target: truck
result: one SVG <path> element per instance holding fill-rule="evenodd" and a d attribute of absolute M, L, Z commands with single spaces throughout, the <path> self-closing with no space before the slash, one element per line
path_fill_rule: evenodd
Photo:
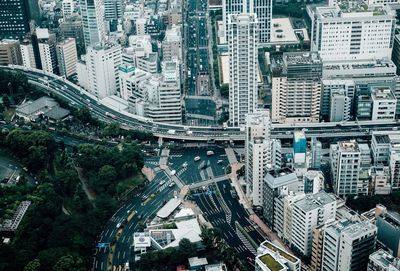
<path fill-rule="evenodd" d="M 176 131 L 174 130 L 168 130 L 167 133 L 172 135 L 176 133 Z"/>

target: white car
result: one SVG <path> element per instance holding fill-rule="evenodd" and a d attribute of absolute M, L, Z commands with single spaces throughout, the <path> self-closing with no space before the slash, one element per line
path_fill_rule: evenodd
<path fill-rule="evenodd" d="M 194 159 L 194 161 L 199 161 L 201 159 L 200 156 L 196 156 Z"/>
<path fill-rule="evenodd" d="M 171 176 L 174 176 L 176 174 L 176 170 L 172 170 L 170 173 Z"/>
<path fill-rule="evenodd" d="M 164 182 L 166 181 L 161 181 L 159 184 L 160 186 L 166 183 Z"/>
<path fill-rule="evenodd" d="M 176 184 L 173 182 L 169 184 L 168 187 L 171 188 Z"/>
<path fill-rule="evenodd" d="M 121 224 L 122 223 L 119 223 L 116 225 L 117 229 L 120 228 Z"/>

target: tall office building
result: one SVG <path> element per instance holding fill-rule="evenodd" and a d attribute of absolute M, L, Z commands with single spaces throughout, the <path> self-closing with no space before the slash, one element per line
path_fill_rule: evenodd
<path fill-rule="evenodd" d="M 104 18 L 108 25 L 109 30 L 113 32 L 117 30 L 117 27 L 118 23 L 122 23 L 123 17 L 123 9 L 124 9 L 122 0 L 104 0 Z"/>
<path fill-rule="evenodd" d="M 339 271 L 344 270 L 348 271 L 365 270 L 367 269 L 368 259 L 369 255 L 374 251 L 376 242 L 377 231 L 377 227 L 369 221 L 364 221 L 360 222 L 344 219 L 334 223 L 326 228 L 324 235 L 322 263 L 322 271 Z"/>
<path fill-rule="evenodd" d="M 229 87 L 229 121 L 230 125 L 235 126 L 244 125 L 248 113 L 254 112 L 257 106 L 258 98 L 258 86 L 257 82 L 258 64 L 258 21 L 255 14 L 240 14 L 238 15 L 230 15 L 228 19 L 229 52 L 230 56 L 229 65 L 230 76 Z"/>
<path fill-rule="evenodd" d="M 270 125 L 269 110 L 261 110 L 247 115 L 246 126 L 246 138 L 245 142 L 246 146 L 246 191 L 247 197 L 251 199 L 254 206 L 262 206 L 263 200 L 263 188 L 264 176 L 268 169 L 272 169 L 272 158 L 270 132 Z"/>
<path fill-rule="evenodd" d="M 352 98 L 348 97 L 346 91 L 343 89 L 340 90 L 335 90 L 331 92 L 330 103 L 330 111 L 329 120 L 332 122 L 337 122 L 346 121 L 350 119 L 351 107 Z"/>
<path fill-rule="evenodd" d="M 10 64 L 17 65 L 22 65 L 22 58 L 20 48 L 20 43 L 16 40 L 2 40 L 4 41 L 0 41 L 0 65 L 6 65 Z"/>
<path fill-rule="evenodd" d="M 89 47 L 85 56 L 85 62 L 77 62 L 77 69 L 78 81 L 80 85 L 88 90 L 92 94 L 101 99 L 102 99 L 108 96 L 116 94 L 119 89 L 119 75 L 118 68 L 122 63 L 122 54 L 121 47 L 117 45 L 106 44 L 102 46 L 98 45 Z"/>
<path fill-rule="evenodd" d="M 333 178 L 333 186 L 335 194 L 341 197 L 345 197 L 348 195 L 352 195 L 363 194 L 369 187 L 364 187 L 360 182 L 359 177 L 361 166 L 361 152 L 358 145 L 357 141 L 341 141 L 336 144 L 331 144 L 330 151 L 331 167 Z"/>
<path fill-rule="evenodd" d="M 177 59 L 180 63 L 182 60 L 182 36 L 180 27 L 176 25 L 173 25 L 168 28 L 167 29 L 165 33 L 165 37 L 162 43 L 163 59 L 165 61 L 170 61 L 173 59 Z"/>
<path fill-rule="evenodd" d="M 311 163 L 310 167 L 314 169 L 318 169 L 321 167 L 322 149 L 322 145 L 320 141 L 318 141 L 314 136 L 311 140 Z"/>
<path fill-rule="evenodd" d="M 223 8 L 222 6 L 223 14 L 223 21 L 225 26 L 226 36 L 229 42 L 230 38 L 228 34 L 229 33 L 228 26 L 229 16 L 244 13 L 252 13 L 256 14 L 259 24 L 259 44 L 264 45 L 270 42 L 271 36 L 272 7 L 272 0 L 222 0 Z"/>
<path fill-rule="evenodd" d="M 293 248 L 301 254 L 308 257 L 311 255 L 312 245 L 312 236 L 314 228 L 323 224 L 330 220 L 335 219 L 337 206 L 336 199 L 332 196 L 323 191 L 317 192 L 319 193 L 306 195 L 306 197 L 298 201 L 294 202 L 292 217 L 292 244 Z"/>
<path fill-rule="evenodd" d="M 79 55 L 84 54 L 85 50 L 85 42 L 84 38 L 83 31 L 82 19 L 78 16 L 72 16 L 60 23 L 59 28 L 60 39 L 74 38 L 76 43 L 78 54 Z"/>
<path fill-rule="evenodd" d="M 22 64 L 24 67 L 31 68 L 37 68 L 37 65 L 34 52 L 33 45 L 31 41 L 27 40 L 22 42 L 21 41 L 20 47 L 22 60 Z"/>
<path fill-rule="evenodd" d="M 72 15 L 74 11 L 74 0 L 63 0 L 61 6 L 63 17 L 65 19 L 66 19 Z"/>
<path fill-rule="evenodd" d="M 291 52 L 289 53 L 284 53 L 282 60 L 273 60 L 272 85 L 272 121 L 280 123 L 307 122 L 319 122 L 320 117 L 321 99 L 321 91 L 322 85 L 321 81 L 322 71 L 322 62 L 317 52 Z"/>
<path fill-rule="evenodd" d="M 391 58 L 393 44 L 395 24 L 395 13 L 388 7 L 368 5 L 361 1 L 345 1 L 334 6 L 308 6 L 308 12 L 311 18 L 312 28 L 312 36 L 311 51 L 319 51 L 321 58 L 325 61 L 355 60 L 368 59 L 379 59 L 384 57 Z"/>
<path fill-rule="evenodd" d="M 331 80 L 324 79 L 322 82 L 321 107 L 321 118 L 326 121 L 331 120 L 334 115 L 336 119 L 339 115 L 343 120 L 350 119 L 353 115 L 352 108 L 354 103 L 356 83 L 350 79 L 345 80 L 343 79 Z M 344 108 L 342 112 L 340 112 L 340 108 Z M 339 92 L 339 95 L 335 94 Z"/>
<path fill-rule="evenodd" d="M 294 163 L 297 164 L 304 164 L 306 163 L 307 143 L 307 142 L 304 131 L 296 131 L 294 132 L 293 143 L 293 153 Z"/>
<path fill-rule="evenodd" d="M 85 46 L 87 49 L 89 46 L 93 46 L 104 41 L 105 32 L 104 23 L 104 14 L 101 0 L 80 0 L 80 6 L 83 25 L 83 30 Z"/>
<path fill-rule="evenodd" d="M 41 69 L 48 72 L 58 74 L 58 67 L 56 49 L 56 34 L 52 33 L 46 28 L 36 28 L 35 33 L 39 54 L 40 59 Z"/>
<path fill-rule="evenodd" d="M 57 43 L 56 49 L 60 75 L 67 77 L 69 77 L 74 74 L 76 73 L 76 64 L 78 59 L 77 56 L 77 52 L 75 40 L 76 39 L 70 38 L 67 39 Z"/>
<path fill-rule="evenodd" d="M 25 34 L 29 31 L 29 13 L 28 0 L 2 0 L 0 3 L 0 39 L 19 39 L 23 38 Z"/>

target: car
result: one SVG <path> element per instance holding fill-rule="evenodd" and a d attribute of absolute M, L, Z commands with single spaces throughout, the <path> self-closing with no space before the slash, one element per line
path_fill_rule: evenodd
<path fill-rule="evenodd" d="M 187 161 L 186 163 L 185 161 L 182 165 L 183 168 L 187 167 L 188 165 Z"/>
<path fill-rule="evenodd" d="M 214 154 L 214 152 L 212 151 L 207 151 L 206 155 L 207 153 L 207 156 L 210 156 Z"/>
<path fill-rule="evenodd" d="M 116 226 L 117 229 L 121 227 L 121 223 L 118 223 Z"/>
<path fill-rule="evenodd" d="M 194 159 L 194 161 L 199 161 L 201 159 L 200 156 L 196 156 Z"/>
<path fill-rule="evenodd" d="M 223 163 L 223 160 L 219 160 L 218 159 L 217 164 L 219 164 Z"/>
<path fill-rule="evenodd" d="M 167 186 L 170 188 L 172 188 L 175 184 L 176 183 L 172 182 Z"/>
<path fill-rule="evenodd" d="M 159 185 L 161 186 L 165 184 L 165 181 L 164 180 L 160 182 Z"/>
<path fill-rule="evenodd" d="M 171 176 L 174 176 L 176 174 L 176 170 L 172 170 L 170 173 Z"/>

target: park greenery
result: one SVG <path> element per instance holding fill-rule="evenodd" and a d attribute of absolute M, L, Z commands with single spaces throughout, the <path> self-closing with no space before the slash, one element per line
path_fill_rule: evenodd
<path fill-rule="evenodd" d="M 359 196 L 354 196 L 348 197 L 346 202 L 349 207 L 355 210 L 360 212 L 364 212 L 370 210 L 376 206 L 377 204 L 381 204 L 385 206 L 389 210 L 400 212 L 400 192 L 397 192 L 387 195 Z"/>
<path fill-rule="evenodd" d="M 0 244 L 0 271 L 7 270 L 39 271 L 90 270 L 92 262 L 92 256 L 96 241 L 104 223 L 110 218 L 117 207 L 117 193 L 119 182 L 129 180 L 136 184 L 135 177 L 144 182 L 139 169 L 143 166 L 143 159 L 139 145 L 131 144 L 125 144 L 119 147 L 109 148 L 92 144 L 81 145 L 71 151 L 64 148 L 62 144 L 57 144 L 51 134 L 43 131 L 25 131 L 16 129 L 11 131 L 3 130 L 0 134 L 0 149 L 8 153 L 26 167 L 29 173 L 37 178 L 37 184 L 33 183 L 27 178 L 22 178 L 17 185 L 0 187 L 0 218 L 9 215 L 21 201 L 28 200 L 32 203 L 14 236 L 10 244 Z M 78 173 L 77 169 L 81 170 L 88 181 L 89 188 L 95 191 L 95 197 L 89 199 L 83 188 L 82 181 Z"/>

